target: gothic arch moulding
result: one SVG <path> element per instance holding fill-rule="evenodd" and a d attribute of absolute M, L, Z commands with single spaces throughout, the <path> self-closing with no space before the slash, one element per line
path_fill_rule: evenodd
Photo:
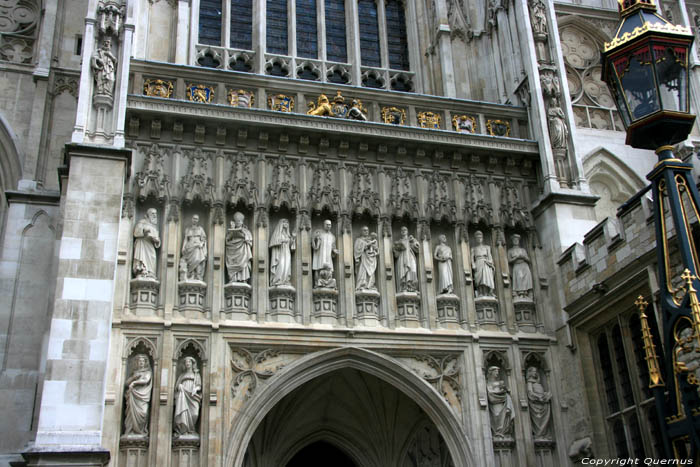
<path fill-rule="evenodd" d="M 8 189 L 16 189 L 17 185 L 22 173 L 19 150 L 19 141 L 4 115 L 0 114 L 0 188 L 3 192 Z"/>
<path fill-rule="evenodd" d="M 583 158 L 584 172 L 592 192 L 600 198 L 595 207 L 596 219 L 601 222 L 605 217 L 615 218 L 618 207 L 638 191 L 643 188 L 645 184 L 636 173 L 614 155 L 604 148 L 597 148 Z"/>
<path fill-rule="evenodd" d="M 453 411 L 438 392 L 408 368 L 395 360 L 375 352 L 354 347 L 346 347 L 317 352 L 303 357 L 276 373 L 265 386 L 256 391 L 232 420 L 224 463 L 224 467 L 242 467 L 247 447 L 256 429 L 272 408 L 288 394 L 297 388 L 318 377 L 336 370 L 350 368 L 370 374 L 388 383 L 412 399 L 420 407 L 439 430 L 456 466 L 475 466 L 472 448 Z"/>

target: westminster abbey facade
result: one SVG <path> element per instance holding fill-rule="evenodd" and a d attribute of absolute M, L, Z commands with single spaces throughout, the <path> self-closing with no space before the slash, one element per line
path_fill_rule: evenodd
<path fill-rule="evenodd" d="M 634 299 L 640 294 L 652 303 L 658 288 L 646 176 L 657 157 L 625 146 L 622 124 L 600 73 L 600 49 L 616 34 L 617 2 L 604 0 L 5 0 L 0 1 L 0 401 L 0 465 L 279 467 L 315 464 L 366 467 L 550 467 L 578 465 L 587 458 L 655 457 L 660 449 Z M 659 14 L 700 34 L 700 1 L 660 0 Z M 676 148 L 677 156 L 694 163 L 700 140 L 697 123 L 689 140 Z M 700 109 L 699 52 L 693 48 L 692 108 Z"/>

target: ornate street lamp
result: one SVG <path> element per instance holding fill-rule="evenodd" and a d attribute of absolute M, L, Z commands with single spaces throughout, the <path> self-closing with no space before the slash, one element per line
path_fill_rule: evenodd
<path fill-rule="evenodd" d="M 689 112 L 689 73 L 688 60 L 693 37 L 689 28 L 673 25 L 658 15 L 653 0 L 618 0 L 621 19 L 615 38 L 604 47 L 602 78 L 608 84 L 627 132 L 626 143 L 632 147 L 655 150 L 660 160 L 648 176 L 653 188 L 657 256 L 661 294 L 663 355 L 655 344 L 644 312 L 649 307 L 640 295 L 636 303 L 640 310 L 646 358 L 650 381 L 649 386 L 654 392 L 665 457 L 698 460 L 700 449 L 700 307 L 696 293 L 700 288 L 698 273 L 700 262 L 689 218 L 700 219 L 700 196 L 690 173 L 692 166 L 674 157 L 671 146 L 686 139 L 696 118 Z M 676 249 L 682 265 L 672 264 L 670 256 Z"/>

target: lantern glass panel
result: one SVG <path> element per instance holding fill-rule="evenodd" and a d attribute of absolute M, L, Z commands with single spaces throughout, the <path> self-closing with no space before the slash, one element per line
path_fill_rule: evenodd
<path fill-rule="evenodd" d="M 648 44 L 633 51 L 621 59 L 615 59 L 615 66 L 631 115 L 631 120 L 636 121 L 660 110 L 660 106 L 654 74 L 651 52 Z"/>
<path fill-rule="evenodd" d="M 613 78 L 609 84 L 612 83 L 612 93 L 616 103 L 616 106 L 622 119 L 625 128 L 629 127 L 631 122 L 629 110 L 626 103 L 621 90 L 619 82 L 617 79 Z"/>
<path fill-rule="evenodd" d="M 654 44 L 654 53 L 656 64 L 656 71 L 661 101 L 664 110 L 687 112 L 687 78 L 688 74 L 685 61 L 686 51 L 685 47 L 675 47 L 664 44 Z"/>

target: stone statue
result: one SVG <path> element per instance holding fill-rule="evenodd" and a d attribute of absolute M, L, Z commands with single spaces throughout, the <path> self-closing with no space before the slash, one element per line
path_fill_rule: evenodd
<path fill-rule="evenodd" d="M 336 281 L 334 277 L 334 268 L 333 259 L 338 253 L 336 246 L 336 237 L 331 231 L 332 224 L 330 220 L 325 220 L 323 224 L 323 231 L 316 231 L 312 240 L 312 248 L 313 252 L 312 267 L 314 278 L 314 287 L 319 288 L 336 288 Z"/>
<path fill-rule="evenodd" d="M 474 236 L 476 244 L 472 249 L 472 267 L 474 271 L 474 284 L 476 297 L 493 297 L 495 288 L 494 275 L 495 270 L 490 246 L 483 244 L 483 233 L 480 231 L 476 231 Z"/>
<path fill-rule="evenodd" d="M 252 249 L 252 234 L 244 224 L 244 216 L 240 211 L 233 214 L 233 221 L 230 222 L 226 235 L 225 242 L 226 246 L 225 251 L 225 256 L 226 268 L 229 282 L 239 282 L 246 283 L 249 281 L 251 273 Z"/>
<path fill-rule="evenodd" d="M 547 24 L 545 4 L 540 0 L 534 0 L 532 7 L 532 29 L 535 34 L 546 35 L 547 33 Z"/>
<path fill-rule="evenodd" d="M 350 107 L 347 114 L 347 118 L 352 119 L 363 121 L 367 121 L 367 117 L 365 112 L 360 101 L 356 99 L 353 99 Z"/>
<path fill-rule="evenodd" d="M 127 380 L 125 384 L 126 388 L 125 395 L 125 410 L 124 435 L 137 435 L 148 436 L 148 431 L 149 411 L 152 387 L 152 372 L 148 357 L 143 354 L 139 354 L 134 359 L 136 366 Z"/>
<path fill-rule="evenodd" d="M 408 234 L 408 227 L 402 226 L 400 232 L 400 239 L 394 243 L 393 248 L 394 257 L 396 258 L 396 274 L 399 288 L 398 292 L 416 292 L 418 288 L 417 264 L 416 255 L 419 251 L 419 243 L 413 236 Z"/>
<path fill-rule="evenodd" d="M 540 381 L 540 375 L 537 367 L 529 367 L 526 372 L 527 392 L 529 404 L 529 411 L 531 420 L 533 436 L 537 439 L 543 439 L 547 437 L 551 418 L 551 408 L 550 404 L 551 394 L 550 392 L 545 391 Z"/>
<path fill-rule="evenodd" d="M 437 262 L 438 276 L 438 294 L 452 294 L 454 290 L 453 283 L 452 254 L 452 250 L 447 244 L 447 237 L 442 233 L 439 237 L 439 242 L 434 251 L 434 258 Z"/>
<path fill-rule="evenodd" d="M 290 232 L 290 227 L 288 219 L 280 219 L 275 228 L 271 236 L 269 244 L 270 250 L 270 286 L 291 286 L 291 277 L 292 269 L 291 252 L 296 249 L 296 235 Z"/>
<path fill-rule="evenodd" d="M 147 210 L 143 219 L 139 220 L 134 229 L 133 263 L 132 267 L 134 277 L 138 279 L 147 279 L 156 280 L 156 274 L 157 262 L 156 249 L 160 247 L 161 243 L 159 236 L 157 222 L 158 224 L 157 211 L 154 207 Z"/>
<path fill-rule="evenodd" d="M 687 378 L 689 383 L 698 385 L 698 391 L 700 394 L 700 347 L 695 336 L 692 328 L 688 327 L 680 331 L 674 351 L 675 359 L 675 365 L 678 372 L 688 372 Z"/>
<path fill-rule="evenodd" d="M 514 407 L 512 401 L 509 391 L 504 382 L 500 377 L 500 368 L 496 366 L 492 366 L 488 369 L 487 378 L 487 394 L 491 426 L 491 430 L 495 438 L 503 438 L 509 436 L 512 432 L 515 415 Z"/>
<path fill-rule="evenodd" d="M 548 111 L 548 126 L 551 145 L 553 149 L 563 149 L 567 148 L 568 130 L 563 110 L 557 105 L 552 105 Z"/>
<path fill-rule="evenodd" d="M 514 234 L 512 237 L 512 247 L 507 251 L 508 261 L 511 266 L 512 286 L 512 293 L 514 297 L 521 298 L 531 298 L 533 287 L 533 283 L 530 265 L 530 260 L 526 249 L 520 246 L 520 235 Z"/>
<path fill-rule="evenodd" d="M 93 70 L 96 84 L 95 95 L 102 95 L 113 96 L 115 80 L 115 75 L 117 60 L 111 51 L 111 39 L 104 39 L 102 46 L 95 51 L 91 59 L 91 66 Z"/>
<path fill-rule="evenodd" d="M 202 383 L 200 373 L 195 359 L 189 356 L 184 358 L 183 364 L 184 366 L 183 371 L 177 379 L 175 386 L 175 407 L 173 423 L 174 433 L 178 436 L 197 434 L 197 426 L 202 397 Z"/>
<path fill-rule="evenodd" d="M 191 225 L 186 229 L 182 249 L 182 256 L 187 265 L 186 276 L 187 280 L 203 281 L 207 258 L 207 237 L 205 231 L 199 224 L 199 216 L 195 214 L 192 217 Z"/>
<path fill-rule="evenodd" d="M 362 227 L 362 236 L 356 239 L 354 246 L 354 257 L 356 268 L 356 285 L 355 289 L 358 291 L 365 290 L 376 290 L 375 281 L 375 274 L 377 265 L 378 245 L 378 241 L 376 233 L 370 235 L 368 226 Z"/>

